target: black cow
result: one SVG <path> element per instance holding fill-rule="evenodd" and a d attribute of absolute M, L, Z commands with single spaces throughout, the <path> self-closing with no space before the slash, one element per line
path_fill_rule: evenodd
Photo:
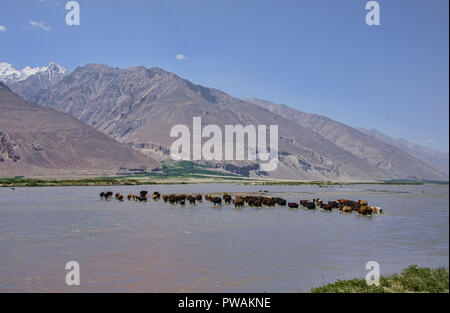
<path fill-rule="evenodd" d="M 216 203 L 217 205 L 221 205 L 222 203 L 222 199 L 219 197 L 212 197 L 211 199 L 211 203 L 212 201 L 215 207 Z"/>

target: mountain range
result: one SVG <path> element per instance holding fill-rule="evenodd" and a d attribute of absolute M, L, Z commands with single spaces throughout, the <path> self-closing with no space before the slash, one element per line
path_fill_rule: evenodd
<path fill-rule="evenodd" d="M 400 149 L 424 162 L 429 164 L 442 172 L 448 176 L 449 174 L 449 153 L 447 153 L 440 151 L 427 147 L 399 138 L 394 138 L 390 137 L 385 134 L 380 132 L 375 129 L 371 129 L 357 128 L 362 132 L 363 132 L 372 137 L 376 138 L 385 142 Z"/>
<path fill-rule="evenodd" d="M 39 105 L 25 100 L 13 93 L 7 86 L 0 82 L 0 177 L 21 176 L 34 177 L 39 176 L 50 177 L 80 175 L 114 175 L 119 171 L 123 171 L 141 169 L 146 171 L 158 167 L 158 163 L 142 154 L 116 141 L 69 115 Z"/>
<path fill-rule="evenodd" d="M 403 139 L 394 139 L 375 130 L 369 130 L 361 128 L 354 128 L 338 122 L 324 116 L 302 112 L 284 104 L 277 104 L 267 101 L 255 98 L 246 98 L 245 100 L 259 105 L 271 111 L 287 118 L 297 123 L 302 126 L 312 130 L 347 151 L 365 160 L 376 167 L 388 167 L 399 168 L 411 165 L 417 167 L 421 167 L 419 160 L 448 177 L 449 172 L 448 167 L 449 157 L 448 153 L 441 152 L 436 150 L 415 144 Z"/>
<path fill-rule="evenodd" d="M 432 166 L 399 148 L 351 127 L 321 116 L 301 112 L 289 107 L 275 104 L 253 98 L 249 99 L 238 99 L 216 89 L 196 85 L 174 74 L 158 68 L 137 67 L 126 69 L 115 68 L 99 64 L 90 64 L 77 68 L 72 72 L 40 89 L 29 93 L 17 87 L 34 77 L 10 84 L 11 88 L 24 98 L 40 104 L 71 115 L 107 135 L 140 151 L 157 160 L 169 159 L 169 148 L 174 139 L 169 137 L 170 128 L 176 124 L 184 124 L 192 127 L 192 116 L 201 116 L 203 124 L 230 125 L 279 125 L 279 151 L 280 163 L 276 171 L 265 173 L 259 171 L 254 161 L 240 161 L 214 162 L 209 165 L 241 174 L 255 177 L 269 174 L 272 178 L 311 180 L 315 179 L 326 180 L 444 179 L 448 181 L 448 176 Z"/>
<path fill-rule="evenodd" d="M 30 77 L 35 76 L 41 77 L 42 79 L 46 79 L 50 82 L 56 82 L 69 73 L 64 67 L 59 64 L 54 62 L 50 62 L 47 66 L 31 68 L 32 67 L 26 67 L 22 70 L 18 70 L 12 65 L 8 63 L 4 62 L 0 62 L 0 81 L 8 85 L 23 81 Z"/>

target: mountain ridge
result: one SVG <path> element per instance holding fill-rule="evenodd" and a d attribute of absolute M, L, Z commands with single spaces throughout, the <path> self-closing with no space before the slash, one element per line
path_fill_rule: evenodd
<path fill-rule="evenodd" d="M 370 136 L 374 137 L 400 149 L 433 166 L 447 175 L 449 175 L 449 153 L 438 150 L 414 143 L 402 138 L 394 138 L 387 135 L 375 129 L 357 128 L 360 131 L 365 133 Z"/>
<path fill-rule="evenodd" d="M 47 177 L 51 176 L 92 175 L 115 175 L 119 169 L 140 168 L 152 169 L 159 166 L 157 162 L 99 132 L 70 116 L 52 109 L 25 100 L 16 95 L 4 84 L 0 81 L 0 176 L 25 176 L 29 177 L 42 176 Z"/>
<path fill-rule="evenodd" d="M 350 152 L 317 133 L 289 119 L 256 104 L 233 97 L 217 89 L 200 86 L 160 68 L 147 68 L 140 66 L 127 69 L 115 68 L 100 64 L 89 64 L 76 69 L 54 85 L 41 91 L 30 99 L 36 102 L 51 107 L 75 117 L 116 139 L 153 156 L 167 158 L 167 152 L 173 139 L 169 138 L 170 127 L 176 124 L 192 125 L 192 116 L 201 116 L 204 124 L 230 125 L 267 125 L 276 124 L 280 126 L 280 165 L 277 171 L 268 174 L 274 178 L 349 180 L 411 179 L 418 178 L 434 179 L 439 175 L 418 160 L 414 160 L 412 165 L 396 163 L 393 168 L 391 163 L 383 164 L 384 159 L 378 163 L 370 164 L 365 159 Z M 249 162 L 216 162 L 216 166 L 244 168 L 254 166 Z M 253 176 L 263 174 L 251 170 Z"/>

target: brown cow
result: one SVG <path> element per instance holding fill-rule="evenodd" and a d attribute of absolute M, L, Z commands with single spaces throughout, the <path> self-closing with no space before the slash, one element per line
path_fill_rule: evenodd
<path fill-rule="evenodd" d="M 358 213 L 362 215 L 371 215 L 372 213 L 372 209 L 367 206 L 362 206 L 358 209 Z"/>
<path fill-rule="evenodd" d="M 352 207 L 348 206 L 344 206 L 343 208 L 342 206 L 342 212 L 347 213 L 351 213 L 353 211 Z"/>
<path fill-rule="evenodd" d="M 233 202 L 236 208 L 241 207 L 245 206 L 244 205 L 244 200 L 242 199 L 236 199 L 234 200 L 233 201 Z"/>

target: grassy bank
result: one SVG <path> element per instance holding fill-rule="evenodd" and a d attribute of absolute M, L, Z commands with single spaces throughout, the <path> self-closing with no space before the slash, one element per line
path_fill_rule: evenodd
<path fill-rule="evenodd" d="M 400 273 L 384 277 L 380 277 L 380 286 L 367 286 L 365 279 L 339 280 L 334 283 L 312 289 L 312 293 L 449 293 L 449 270 L 445 268 L 422 268 L 415 265 L 411 265 Z"/>
<path fill-rule="evenodd" d="M 421 185 L 424 183 L 407 183 L 381 182 L 377 181 L 371 182 L 342 182 L 320 181 L 290 181 L 268 180 L 261 180 L 244 177 L 237 177 L 221 175 L 203 174 L 186 174 L 180 175 L 133 175 L 108 177 L 69 179 L 38 178 L 12 177 L 0 178 L 0 187 L 29 187 L 52 186 L 110 186 L 133 185 L 170 184 L 189 184 L 222 183 L 238 183 L 244 185 L 253 185 L 257 186 L 274 185 L 288 186 L 313 185 L 321 187 L 343 186 L 347 185 L 364 184 L 391 185 Z"/>
<path fill-rule="evenodd" d="M 238 183 L 246 185 L 287 185 L 316 185 L 320 187 L 325 187 L 337 185 L 372 184 L 397 185 L 414 185 L 428 183 L 423 181 L 391 181 L 359 182 L 306 181 L 286 180 L 286 181 L 256 178 L 251 178 L 188 161 L 180 161 L 178 162 L 161 162 L 162 170 L 157 172 L 148 172 L 138 173 L 136 172 L 118 173 L 113 177 L 98 177 L 61 179 L 49 178 L 28 178 L 20 176 L 5 178 L 0 178 L 0 187 L 27 187 L 50 186 L 106 186 L 164 184 L 183 184 L 206 183 Z"/>
<path fill-rule="evenodd" d="M 133 185 L 170 184 L 189 184 L 222 183 L 237 183 L 245 185 L 253 185 L 257 186 L 274 185 L 292 186 L 299 185 L 315 185 L 321 187 L 325 187 L 361 184 L 401 185 L 406 184 L 412 184 L 416 185 L 418 183 L 399 183 L 377 182 L 345 182 L 311 181 L 288 181 L 266 180 L 260 180 L 243 177 L 233 177 L 222 175 L 192 174 L 191 175 L 186 174 L 184 175 L 170 175 L 164 176 L 142 175 L 107 177 L 90 178 L 68 179 L 38 178 L 12 177 L 0 178 L 0 187 L 29 187 L 52 186 L 110 186 Z"/>

